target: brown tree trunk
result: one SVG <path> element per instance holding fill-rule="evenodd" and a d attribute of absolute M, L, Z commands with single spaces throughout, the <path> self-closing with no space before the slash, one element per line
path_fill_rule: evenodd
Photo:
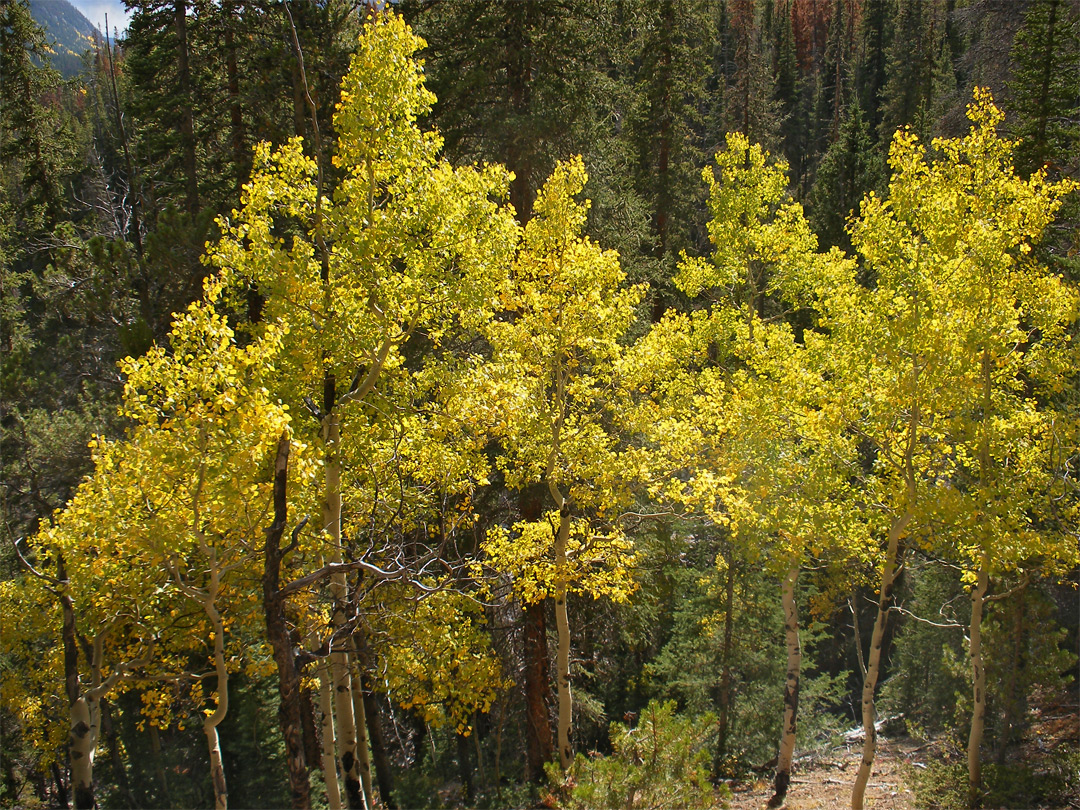
<path fill-rule="evenodd" d="M 396 810 L 396 804 L 393 798 L 393 782 L 392 771 L 381 726 L 379 720 L 378 704 L 369 683 L 370 672 L 372 667 L 371 654 L 366 638 L 362 633 L 357 633 L 358 661 L 360 669 L 360 684 L 364 707 L 364 712 L 376 780 L 382 805 L 390 810 Z"/>
<path fill-rule="evenodd" d="M 236 189 L 240 188 L 246 175 L 247 159 L 244 150 L 244 124 L 241 103 L 237 53 L 238 49 L 235 42 L 234 21 L 238 20 L 235 2 L 230 2 L 223 8 L 227 90 L 229 102 L 231 145 L 233 155 Z"/>
<path fill-rule="evenodd" d="M 543 601 L 523 605 L 525 675 L 527 763 L 530 782 L 539 784 L 545 780 L 544 764 L 552 759 L 554 748 L 547 700 L 550 693 L 549 675 L 550 667 L 547 643 L 546 614 Z"/>
<path fill-rule="evenodd" d="M 969 632 L 969 653 L 972 671 L 973 697 L 973 710 L 967 750 L 968 778 L 968 802 L 970 807 L 978 807 L 982 787 L 980 749 L 984 730 L 986 705 L 985 701 L 986 679 L 981 643 L 982 622 L 985 597 L 988 587 L 988 556 L 984 550 L 980 556 L 980 563 L 976 584 L 971 593 L 972 608 Z"/>
<path fill-rule="evenodd" d="M 101 700 L 99 706 L 102 731 L 108 747 L 112 769 L 118 790 L 127 808 L 138 808 L 138 803 L 131 791 L 126 766 L 120 748 L 120 741 L 112 719 L 111 707 L 108 701 Z"/>
<path fill-rule="evenodd" d="M 187 5 L 186 0 L 174 0 L 174 22 L 177 38 L 178 91 L 181 100 L 180 121 L 180 135 L 185 184 L 186 208 L 189 214 L 194 216 L 198 213 L 199 207 L 196 149 L 194 130 L 194 96 L 189 67 L 189 50 L 186 21 Z"/>
<path fill-rule="evenodd" d="M 784 715 L 781 740 L 776 766 L 774 793 L 768 803 L 769 808 L 783 805 L 790 782 L 791 769 L 796 739 L 798 701 L 799 697 L 801 662 L 802 657 L 795 592 L 799 570 L 795 565 L 788 573 L 782 584 L 782 600 L 785 619 L 785 630 L 787 653 L 787 665 L 784 695 Z"/>
<path fill-rule="evenodd" d="M 725 587 L 725 612 L 723 646 L 721 652 L 721 668 L 717 748 L 714 761 L 714 774 L 719 779 L 727 753 L 727 742 L 730 724 L 731 696 L 731 662 L 733 645 L 734 569 L 732 556 L 728 554 L 725 560 L 727 567 Z"/>
<path fill-rule="evenodd" d="M 568 505 L 564 499 L 560 506 L 560 522 L 555 544 L 555 607 L 558 636 L 556 670 L 558 698 L 558 748 L 560 765 L 565 772 L 573 762 L 571 742 L 572 708 L 570 661 L 570 637 L 567 604 L 567 548 L 569 536 L 570 516 Z"/>
<path fill-rule="evenodd" d="M 287 475 L 290 440 L 283 435 L 278 445 L 275 463 L 274 492 L 274 522 L 267 531 L 264 549 L 263 603 L 268 639 L 271 645 L 278 673 L 279 707 L 278 717 L 284 740 L 290 788 L 291 806 L 296 810 L 306 810 L 311 807 L 309 774 L 305 754 L 300 703 L 300 679 L 285 618 L 284 599 L 280 591 L 280 568 L 285 552 L 280 545 L 287 521 Z"/>

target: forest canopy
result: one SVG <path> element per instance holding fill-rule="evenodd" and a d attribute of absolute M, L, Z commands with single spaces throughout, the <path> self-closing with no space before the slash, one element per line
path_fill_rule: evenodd
<path fill-rule="evenodd" d="M 1071 0 L 1027 0 L 1013 4 L 901 0 L 669 2 L 401 2 L 388 8 L 328 0 L 263 3 L 133 0 L 127 34 L 95 42 L 78 77 L 61 80 L 26 0 L 0 5 L 0 307 L 3 542 L 0 546 L 0 794 L 11 807 L 229 807 L 720 807 L 755 774 L 767 773 L 769 807 L 798 794 L 800 755 L 855 742 L 847 801 L 854 810 L 882 801 L 869 779 L 884 738 L 913 737 L 934 753 L 929 769 L 904 777 L 919 807 L 1054 806 L 1080 799 L 1075 742 L 1080 524 L 1080 265 L 1080 10 Z M 1059 749 L 1032 754 L 1028 733 L 1050 706 L 1070 722 Z"/>

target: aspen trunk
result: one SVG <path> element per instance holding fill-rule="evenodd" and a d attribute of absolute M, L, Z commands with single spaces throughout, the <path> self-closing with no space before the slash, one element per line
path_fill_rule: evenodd
<path fill-rule="evenodd" d="M 981 646 L 981 628 L 986 592 L 988 588 L 988 564 L 987 555 L 984 550 L 980 557 L 980 564 L 976 585 L 972 591 L 972 609 L 969 633 L 969 652 L 972 670 L 973 696 L 973 711 L 967 751 L 968 775 L 969 781 L 968 796 L 969 806 L 977 807 L 981 788 L 981 771 L 980 748 L 983 735 L 985 719 L 985 695 L 986 679 Z"/>
<path fill-rule="evenodd" d="M 206 613 L 210 619 L 214 634 L 214 650 L 215 672 L 217 679 L 217 707 L 203 722 L 203 728 L 207 740 L 210 763 L 210 772 L 215 798 L 215 810 L 227 810 L 227 788 L 221 752 L 220 741 L 217 729 L 226 716 L 228 709 L 228 672 L 226 666 L 224 651 L 224 629 L 220 614 L 214 604 L 217 597 L 219 586 L 216 564 L 212 562 L 211 581 L 203 606 Z"/>
<path fill-rule="evenodd" d="M 374 803 L 371 780 L 371 768 L 369 743 L 367 731 L 366 708 L 363 701 L 363 694 L 358 672 L 355 663 L 358 658 L 357 651 L 351 638 L 349 644 L 350 657 L 353 664 L 350 668 L 351 688 L 355 723 L 357 734 L 357 751 L 358 767 L 365 808 L 374 808 Z"/>
<path fill-rule="evenodd" d="M 802 657 L 795 592 L 799 571 L 797 566 L 790 569 L 782 584 L 782 600 L 785 619 L 785 632 L 787 652 L 787 666 L 784 696 L 784 716 L 775 777 L 774 794 L 769 801 L 768 807 L 778 807 L 783 804 L 790 782 L 791 768 L 796 739 L 798 701 L 799 697 L 801 662 Z"/>
<path fill-rule="evenodd" d="M 95 806 L 93 782 L 93 772 L 94 748 L 91 729 L 92 719 L 90 706 L 84 695 L 80 696 L 70 708 L 70 733 L 69 752 L 71 772 L 71 784 L 76 810 L 92 810 Z"/>
<path fill-rule="evenodd" d="M 876 751 L 875 710 L 875 689 L 880 670 L 883 639 L 889 610 L 892 602 L 892 590 L 895 580 L 899 541 L 914 514 L 910 506 L 893 524 L 889 532 L 885 559 L 882 574 L 877 612 L 871 638 L 871 643 L 862 693 L 862 722 L 865 735 L 861 760 L 852 792 L 851 804 L 852 810 L 863 810 L 865 789 L 869 779 Z"/>
<path fill-rule="evenodd" d="M 274 522 L 267 532 L 264 550 L 263 603 L 268 639 L 271 645 L 278 673 L 279 709 L 279 720 L 285 744 L 292 807 L 296 810 L 307 810 L 310 806 L 310 781 L 304 746 L 300 699 L 301 695 L 300 680 L 285 619 L 284 599 L 280 592 L 280 569 L 284 553 L 280 546 L 287 520 L 287 473 L 290 442 L 284 435 L 279 442 L 275 464 L 274 493 Z"/>
<path fill-rule="evenodd" d="M 332 687 L 328 663 L 325 659 L 319 662 L 317 669 L 319 681 L 319 700 L 322 717 L 322 752 L 321 763 L 328 806 L 332 810 L 341 810 L 342 806 L 336 758 L 335 759 L 336 742 L 333 709 Z"/>
<path fill-rule="evenodd" d="M 572 716 L 572 701 L 570 683 L 570 635 L 566 600 L 567 596 L 567 548 L 570 524 L 569 508 L 564 499 L 560 507 L 560 523 L 555 544 L 555 605 L 558 639 L 557 662 L 558 716 L 558 735 L 557 740 L 560 764 L 563 770 L 569 769 L 573 759 L 570 739 Z"/>
<path fill-rule="evenodd" d="M 344 783 L 346 806 L 352 810 L 366 807 L 361 779 L 349 660 L 344 644 L 339 642 L 336 649 L 331 649 L 330 662 L 337 736 L 337 754 Z M 326 375 L 324 397 L 327 413 L 323 424 L 326 453 L 325 474 L 324 528 L 330 546 L 332 563 L 343 563 L 341 529 L 341 491 L 340 424 L 339 415 L 333 410 L 336 398 L 334 376 Z M 347 598 L 347 580 L 344 571 L 331 576 L 330 591 L 333 602 L 331 630 L 341 627 L 345 622 L 345 606 Z"/>

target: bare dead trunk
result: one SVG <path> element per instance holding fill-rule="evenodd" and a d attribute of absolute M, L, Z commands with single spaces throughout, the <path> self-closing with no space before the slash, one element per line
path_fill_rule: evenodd
<path fill-rule="evenodd" d="M 980 556 L 980 564 L 976 585 L 972 591 L 972 609 L 969 633 L 969 653 L 972 671 L 973 697 L 973 710 L 967 750 L 968 778 L 968 800 L 970 808 L 978 806 L 981 789 L 981 769 L 980 748 L 984 730 L 986 706 L 985 702 L 986 680 L 981 644 L 981 627 L 986 594 L 988 587 L 988 560 L 987 555 L 984 550 Z"/>
<path fill-rule="evenodd" d="M 289 551 L 281 548 L 280 544 L 287 522 L 287 473 L 290 442 L 284 434 L 279 441 L 275 463 L 274 494 L 274 522 L 267 531 L 264 549 L 263 603 L 268 639 L 271 645 L 278 673 L 279 709 L 278 715 L 285 745 L 292 807 L 296 810 L 310 809 L 310 782 L 304 745 L 300 698 L 301 686 L 285 617 L 284 598 L 280 591 L 280 570 L 283 557 Z"/>
<path fill-rule="evenodd" d="M 189 50 L 186 21 L 187 5 L 186 0 L 174 0 L 174 24 L 177 37 L 178 88 L 181 101 L 180 120 L 180 138 L 184 172 L 186 207 L 189 214 L 194 217 L 198 213 L 199 207 L 196 150 L 194 127 L 194 97 L 189 68 Z"/>
<path fill-rule="evenodd" d="M 875 710 L 875 692 L 880 670 L 882 648 L 887 619 L 892 602 L 892 590 L 895 580 L 899 541 L 913 516 L 913 509 L 909 506 L 902 515 L 897 518 L 890 529 L 881 580 L 878 607 L 871 638 L 871 643 L 862 693 L 862 722 L 865 735 L 861 759 L 853 789 L 851 803 L 852 810 L 863 810 L 865 791 L 871 773 L 876 751 Z"/>
<path fill-rule="evenodd" d="M 791 770 L 796 739 L 797 719 L 802 654 L 801 649 L 795 591 L 799 570 L 796 565 L 790 569 L 782 584 L 782 600 L 785 619 L 785 632 L 787 652 L 787 665 L 784 695 L 784 716 L 775 777 L 774 793 L 768 803 L 769 808 L 783 805 L 790 782 Z"/>

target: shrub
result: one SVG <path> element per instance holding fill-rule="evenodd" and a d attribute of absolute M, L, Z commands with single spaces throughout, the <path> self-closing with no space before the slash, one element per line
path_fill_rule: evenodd
<path fill-rule="evenodd" d="M 600 810 L 604 808 L 619 808 L 627 810 L 659 810 L 663 808 L 682 808 L 704 810 L 717 806 L 722 797 L 709 782 L 710 743 L 715 740 L 716 718 L 711 714 L 692 717 L 676 715 L 674 701 L 662 702 L 653 701 L 642 711 L 636 728 L 616 722 L 609 727 L 613 753 L 607 757 L 586 757 L 579 754 L 567 773 L 560 773 L 556 764 L 549 765 L 549 775 L 554 783 L 559 805 L 572 810 Z"/>

